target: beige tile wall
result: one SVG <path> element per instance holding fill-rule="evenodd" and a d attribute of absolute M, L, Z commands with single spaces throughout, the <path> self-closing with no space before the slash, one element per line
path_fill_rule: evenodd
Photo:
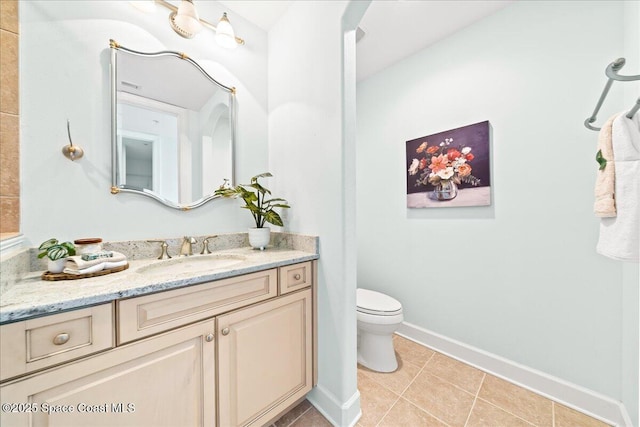
<path fill-rule="evenodd" d="M 18 4 L 17 0 L 0 0 L 0 239 L 19 233 L 20 192 L 19 171 L 19 69 L 18 53 L 19 43 Z"/>

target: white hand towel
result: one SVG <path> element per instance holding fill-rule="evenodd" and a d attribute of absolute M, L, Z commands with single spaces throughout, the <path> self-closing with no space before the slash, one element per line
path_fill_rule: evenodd
<path fill-rule="evenodd" d="M 103 270 L 107 270 L 113 268 L 123 266 L 127 264 L 127 259 L 115 262 L 110 261 L 108 262 L 102 261 L 102 262 L 83 269 L 66 268 L 62 271 L 65 273 L 74 275 L 78 275 L 90 273 L 95 273 Z"/>
<path fill-rule="evenodd" d="M 119 262 L 125 260 L 126 262 L 126 256 L 123 254 L 112 250 L 113 256 L 109 258 L 100 258 L 93 260 L 86 261 L 82 260 L 81 256 L 74 256 L 68 257 L 65 263 L 65 268 L 77 270 L 82 270 L 103 263 L 108 260 L 110 262 Z"/>
<path fill-rule="evenodd" d="M 615 218 L 601 218 L 599 241 L 597 245 L 597 252 L 608 257 L 619 260 L 640 262 L 640 114 L 636 114 L 630 120 L 625 114 L 621 114 L 614 120 L 612 128 L 612 137 L 615 167 L 615 191 L 617 214 Z"/>

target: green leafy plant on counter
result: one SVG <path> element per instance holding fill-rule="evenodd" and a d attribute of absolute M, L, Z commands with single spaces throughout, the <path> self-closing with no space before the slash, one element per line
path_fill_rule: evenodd
<path fill-rule="evenodd" d="M 251 177 L 251 184 L 240 184 L 235 187 L 220 187 L 214 194 L 227 198 L 242 198 L 245 204 L 242 208 L 248 209 L 251 213 L 254 219 L 257 228 L 263 228 L 266 222 L 279 226 L 283 226 L 283 222 L 281 217 L 273 208 L 290 208 L 285 199 L 279 198 L 270 198 L 272 192 L 258 182 L 259 178 L 272 177 L 271 173 L 267 172 Z"/>
<path fill-rule="evenodd" d="M 42 258 L 46 256 L 53 261 L 75 255 L 76 253 L 75 247 L 73 243 L 69 242 L 65 242 L 61 243 L 55 238 L 51 238 L 40 245 L 38 250 L 42 251 L 38 254 L 38 258 Z"/>

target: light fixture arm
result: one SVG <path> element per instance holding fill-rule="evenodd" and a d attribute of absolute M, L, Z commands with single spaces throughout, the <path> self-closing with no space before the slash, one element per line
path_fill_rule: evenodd
<path fill-rule="evenodd" d="M 179 8 L 164 0 L 153 0 L 158 4 L 172 11 L 177 13 L 178 9 Z M 218 29 L 214 25 L 207 21 L 203 19 L 199 19 L 200 23 L 205 26 L 208 27 L 215 32 Z M 235 39 L 238 44 L 242 45 L 246 44 L 245 43 L 244 39 L 236 36 Z"/>

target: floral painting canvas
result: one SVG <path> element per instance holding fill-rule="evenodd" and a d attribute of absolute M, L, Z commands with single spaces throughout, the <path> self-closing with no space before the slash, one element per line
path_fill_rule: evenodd
<path fill-rule="evenodd" d="M 491 204 L 491 185 L 490 148 L 491 130 L 489 121 L 482 122 L 406 141 L 407 206 L 411 208 L 427 208 L 469 206 L 486 206 Z"/>

